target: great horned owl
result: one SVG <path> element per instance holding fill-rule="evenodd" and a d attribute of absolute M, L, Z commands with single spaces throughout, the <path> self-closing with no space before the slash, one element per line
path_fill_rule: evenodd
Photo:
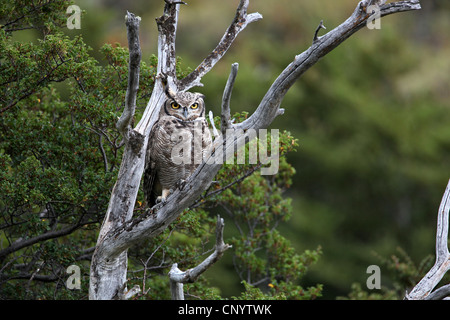
<path fill-rule="evenodd" d="M 187 92 L 174 92 L 166 89 L 167 98 L 162 107 L 159 116 L 150 133 L 146 156 L 146 161 L 144 175 L 144 192 L 147 204 L 150 208 L 159 201 L 164 201 L 179 183 L 187 179 L 195 170 L 212 147 L 212 138 L 205 117 L 205 107 L 203 94 Z"/>

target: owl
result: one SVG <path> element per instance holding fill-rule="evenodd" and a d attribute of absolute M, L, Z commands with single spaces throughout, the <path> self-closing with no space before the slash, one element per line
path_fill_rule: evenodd
<path fill-rule="evenodd" d="M 144 192 L 148 208 L 159 202 L 164 202 L 169 194 L 189 177 L 201 163 L 212 147 L 212 139 L 205 116 L 204 96 L 200 93 L 182 92 L 175 92 L 165 89 L 167 98 L 161 108 L 159 116 L 150 133 L 146 155 L 144 177 Z"/>

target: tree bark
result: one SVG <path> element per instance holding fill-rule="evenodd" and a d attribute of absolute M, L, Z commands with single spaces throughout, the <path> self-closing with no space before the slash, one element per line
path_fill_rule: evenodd
<path fill-rule="evenodd" d="M 158 27 L 158 56 L 157 77 L 151 98 L 138 125 L 131 130 L 129 116 L 134 114 L 133 96 L 138 84 L 138 68 L 136 63 L 140 56 L 138 32 L 139 18 L 131 14 L 126 14 L 130 55 L 130 77 L 137 81 L 129 81 L 129 88 L 124 114 L 120 119 L 118 125 L 125 137 L 126 145 L 117 181 L 112 193 L 109 205 L 98 239 L 91 263 L 90 284 L 90 299 L 114 299 L 128 297 L 126 287 L 127 261 L 127 249 L 135 243 L 157 236 L 202 194 L 222 166 L 221 161 L 214 161 L 215 153 L 196 170 L 183 187 L 173 192 L 168 198 L 166 203 L 156 205 L 139 218 L 131 219 L 144 167 L 147 144 L 147 137 L 158 116 L 160 107 L 166 98 L 163 87 L 163 78 L 172 91 L 184 91 L 196 86 L 201 86 L 201 80 L 225 54 L 239 33 L 250 23 L 260 20 L 262 16 L 258 13 L 247 14 L 249 0 L 241 0 L 236 11 L 235 18 L 216 47 L 191 74 L 180 80 L 176 79 L 175 66 L 176 59 L 175 42 L 179 10 L 181 1 L 165 0 L 164 14 L 156 20 Z M 253 114 L 242 123 L 232 124 L 229 119 L 229 99 L 233 81 L 233 72 L 237 71 L 237 64 L 232 68 L 231 82 L 224 94 L 222 118 L 227 129 L 233 129 L 240 134 L 233 135 L 234 143 L 226 143 L 226 134 L 222 144 L 215 147 L 225 146 L 224 154 L 234 153 L 235 146 L 248 142 L 245 132 L 249 129 L 266 129 L 277 116 L 284 112 L 279 107 L 286 93 L 300 76 L 320 59 L 357 31 L 363 28 L 373 13 L 366 10 L 375 1 L 360 1 L 353 13 L 344 23 L 320 37 L 315 33 L 313 44 L 304 52 L 296 56 L 293 62 L 286 67 L 271 86 Z M 380 7 L 380 16 L 399 12 L 420 9 L 419 0 L 410 0 L 386 4 Z"/>
<path fill-rule="evenodd" d="M 449 218 L 450 204 L 450 181 L 449 181 L 445 191 L 439 208 L 437 222 L 436 245 L 436 259 L 435 263 L 428 273 L 423 278 L 411 291 L 405 295 L 405 300 L 422 300 L 441 299 L 450 295 L 450 283 L 433 292 L 432 291 L 450 268 L 450 255 L 448 247 Z"/>

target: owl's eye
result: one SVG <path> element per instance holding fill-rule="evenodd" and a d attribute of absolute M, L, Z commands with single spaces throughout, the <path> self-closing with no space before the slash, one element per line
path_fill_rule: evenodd
<path fill-rule="evenodd" d="M 198 107 L 198 103 L 195 103 L 191 105 L 191 109 L 197 109 Z"/>
<path fill-rule="evenodd" d="M 180 107 L 180 105 L 178 103 L 174 102 L 172 102 L 171 105 L 172 108 L 175 109 L 179 109 Z"/>

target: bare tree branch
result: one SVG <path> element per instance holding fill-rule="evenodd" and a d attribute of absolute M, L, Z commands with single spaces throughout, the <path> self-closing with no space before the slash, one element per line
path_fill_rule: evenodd
<path fill-rule="evenodd" d="M 201 63 L 195 70 L 179 82 L 178 90 L 182 91 L 187 90 L 195 86 L 204 86 L 200 82 L 203 76 L 207 74 L 225 54 L 240 32 L 247 27 L 248 24 L 262 19 L 262 15 L 258 13 L 247 14 L 247 10 L 249 5 L 249 0 L 241 0 L 236 12 L 235 18 L 225 33 L 216 47 Z"/>
<path fill-rule="evenodd" d="M 221 130 L 223 135 L 225 135 L 227 129 L 231 128 L 231 121 L 230 104 L 231 96 L 234 85 L 237 75 L 239 64 L 235 62 L 232 66 L 230 74 L 224 90 L 222 101 L 221 114 Z"/>
<path fill-rule="evenodd" d="M 242 123 L 235 126 L 244 130 L 251 128 L 257 129 L 262 128 L 267 128 L 273 120 L 280 112 L 279 107 L 283 98 L 292 85 L 298 80 L 298 78 L 320 59 L 356 32 L 365 26 L 371 14 L 366 12 L 369 1 L 366 0 L 359 3 L 351 16 L 344 22 L 340 25 L 319 38 L 304 52 L 296 56 L 293 62 L 287 66 L 274 82 L 266 94 L 255 112 L 246 120 Z M 420 5 L 419 0 L 413 0 L 409 1 L 400 1 L 384 5 L 380 9 L 380 14 L 382 17 L 393 13 L 420 9 Z"/>
<path fill-rule="evenodd" d="M 0 250 L 0 261 L 10 254 L 24 248 L 35 244 L 41 242 L 48 240 L 58 238 L 70 234 L 76 230 L 87 224 L 95 223 L 97 221 L 89 221 L 83 216 L 78 222 L 74 224 L 62 229 L 49 231 L 31 238 L 18 240 L 10 245 L 10 246 L 4 249 Z"/>
<path fill-rule="evenodd" d="M 125 101 L 125 105 L 123 113 L 116 125 L 118 129 L 127 140 L 128 138 L 128 131 L 131 130 L 131 123 L 135 112 L 137 92 L 139 85 L 139 76 L 140 70 L 141 52 L 139 38 L 139 26 L 141 18 L 131 13 L 127 12 L 126 19 L 129 53 L 129 64 L 128 83 Z"/>
<path fill-rule="evenodd" d="M 141 54 L 139 39 L 138 35 L 140 18 L 129 12 L 125 18 L 126 22 L 129 47 L 129 77 L 124 111 L 116 126 L 127 141 L 117 181 L 112 192 L 109 204 L 97 241 L 96 249 L 93 254 L 91 262 L 91 270 L 89 295 L 91 299 L 112 299 L 124 297 L 126 277 L 127 253 L 125 249 L 114 260 L 101 255 L 98 250 L 107 234 L 113 229 L 119 226 L 126 220 L 131 219 L 143 170 L 144 154 L 142 150 L 145 146 L 146 141 L 144 134 L 130 128 L 135 109 L 137 91 L 139 83 L 139 73 Z M 101 279 L 111 279 L 105 281 Z"/>
<path fill-rule="evenodd" d="M 163 79 L 165 80 L 166 84 L 170 88 L 176 88 L 176 59 L 175 42 L 180 2 L 166 1 L 163 15 L 156 19 L 158 30 L 158 54 L 157 75 L 153 90 L 145 111 L 135 130 L 143 135 L 147 136 L 157 119 L 160 108 L 166 98 L 164 90 Z M 145 150 L 146 146 L 141 149 Z"/>
<path fill-rule="evenodd" d="M 159 33 L 158 42 L 158 46 L 159 50 L 158 55 L 158 64 L 161 63 L 158 67 L 159 74 L 162 73 L 167 77 L 169 87 L 173 87 L 173 83 L 176 79 L 176 56 L 175 43 L 179 9 L 179 2 L 166 1 L 166 4 L 164 10 L 164 14 L 160 17 L 156 19 Z"/>
<path fill-rule="evenodd" d="M 411 291 L 405 295 L 405 299 L 410 300 L 421 300 L 426 299 L 448 270 L 450 270 L 450 255 L 448 247 L 449 218 L 450 204 L 450 179 L 445 191 L 439 208 L 437 222 L 436 245 L 436 260 L 434 265 L 424 277 Z M 441 295 L 444 291 L 448 293 L 448 287 L 438 292 L 438 290 L 431 296 L 435 298 Z"/>
<path fill-rule="evenodd" d="M 431 293 L 427 296 L 426 295 L 425 300 L 441 300 L 445 298 L 450 296 L 450 284 L 446 284 L 448 285 L 445 285 Z"/>
<path fill-rule="evenodd" d="M 171 284 L 172 299 L 176 300 L 184 300 L 183 283 L 191 283 L 196 281 L 200 275 L 204 272 L 209 268 L 222 257 L 225 251 L 232 247 L 231 245 L 225 244 L 223 240 L 224 220 L 219 216 L 217 217 L 216 234 L 216 240 L 215 249 L 213 253 L 197 266 L 186 271 L 181 271 L 178 267 L 177 263 L 173 264 L 171 269 L 169 273 L 169 277 Z"/>

